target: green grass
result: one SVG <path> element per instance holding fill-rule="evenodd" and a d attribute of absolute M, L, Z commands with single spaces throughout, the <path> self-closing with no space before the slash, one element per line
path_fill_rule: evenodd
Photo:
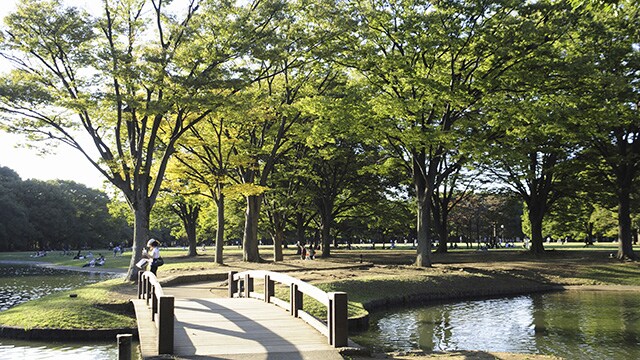
<path fill-rule="evenodd" d="M 95 329 L 132 328 L 136 326 L 135 320 L 128 314 L 124 313 L 128 303 L 128 298 L 122 295 L 120 289 L 124 287 L 133 287 L 134 285 L 121 279 L 113 279 L 71 290 L 56 293 L 18 305 L 6 311 L 0 312 L 0 324 L 28 329 L 35 328 L 68 329 Z M 70 297 L 70 294 L 76 294 L 78 297 Z"/>
<path fill-rule="evenodd" d="M 595 265 L 591 267 L 584 267 L 576 276 L 576 277 L 593 281 L 594 283 L 605 284 L 612 284 L 632 286 L 640 286 L 640 264 L 631 262 L 633 263 L 623 263 L 601 264 Z"/>

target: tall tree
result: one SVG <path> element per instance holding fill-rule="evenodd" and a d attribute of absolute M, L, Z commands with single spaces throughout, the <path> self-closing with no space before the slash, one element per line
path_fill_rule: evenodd
<path fill-rule="evenodd" d="M 25 239 L 31 236 L 35 230 L 29 220 L 29 214 L 28 210 L 20 200 L 18 196 L 21 192 L 21 188 L 22 180 L 16 172 L 7 167 L 0 167 L 0 251 L 23 250 L 27 250 L 29 247 L 23 247 L 18 243 L 18 239 Z"/>
<path fill-rule="evenodd" d="M 302 99 L 321 94 L 331 86 L 331 79 L 336 75 L 332 68 L 317 60 L 318 50 L 334 34 L 325 26 L 312 26 L 322 22 L 320 14 L 327 4 L 319 4 L 312 8 L 307 8 L 305 2 L 291 1 L 283 5 L 282 12 L 275 24 L 279 25 L 271 38 L 265 38 L 265 42 L 260 44 L 262 51 L 253 53 L 252 60 L 259 69 L 263 79 L 253 84 L 251 89 L 242 94 L 244 109 L 239 109 L 237 122 L 240 127 L 237 137 L 242 140 L 242 145 L 238 145 L 238 155 L 243 159 L 243 163 L 236 167 L 235 178 L 239 184 L 243 184 L 246 202 L 245 219 L 245 230 L 243 240 L 243 260 L 251 262 L 261 261 L 258 249 L 258 223 L 264 192 L 270 185 L 270 177 L 275 167 L 282 159 L 284 155 L 295 148 L 295 139 L 300 139 L 301 125 L 309 119 L 297 105 Z"/>
<path fill-rule="evenodd" d="M 576 81 L 577 104 L 580 112 L 574 119 L 587 136 L 584 143 L 588 149 L 584 159 L 593 159 L 592 168 L 600 171 L 599 179 L 604 179 L 615 192 L 618 204 L 618 228 L 619 246 L 617 254 L 618 259 L 637 259 L 638 257 L 633 251 L 633 238 L 631 222 L 631 199 L 640 168 L 640 91 L 637 86 L 640 79 L 640 10 L 635 1 L 619 1 L 600 6 L 595 2 L 584 12 L 581 24 L 568 52 L 570 58 L 576 66 L 585 70 Z"/>
<path fill-rule="evenodd" d="M 225 238 L 225 188 L 230 182 L 228 173 L 233 167 L 236 140 L 232 134 L 235 130 L 229 124 L 229 118 L 236 114 L 229 114 L 224 107 L 209 115 L 196 127 L 192 128 L 186 138 L 181 141 L 176 157 L 177 161 L 176 169 L 180 176 L 184 176 L 192 182 L 198 185 L 197 193 L 213 200 L 216 206 L 216 223 L 215 262 L 223 265 L 223 253 Z"/>
<path fill-rule="evenodd" d="M 532 51 L 550 41 L 548 24 L 555 22 L 554 8 L 545 2 L 477 1 L 436 2 L 414 1 L 389 2 L 384 0 L 364 1 L 345 1 L 350 19 L 343 19 L 335 24 L 352 24 L 344 32 L 340 61 L 359 70 L 371 83 L 378 93 L 371 105 L 377 115 L 370 128 L 379 135 L 381 143 L 400 159 L 404 160 L 407 171 L 411 174 L 417 202 L 417 224 L 418 252 L 415 265 L 431 266 L 432 218 L 430 204 L 442 159 L 470 125 L 466 123 L 471 117 L 484 97 L 497 90 L 491 83 L 508 69 L 527 58 Z"/>
<path fill-rule="evenodd" d="M 437 253 L 446 253 L 450 232 L 449 216 L 452 210 L 472 192 L 476 176 L 465 170 L 463 166 L 467 159 L 466 157 L 456 157 L 457 151 L 447 155 L 442 159 L 438 176 L 434 185 L 434 191 L 431 202 L 432 211 L 434 222 L 434 227 L 438 235 L 439 241 L 437 249 Z"/>
<path fill-rule="evenodd" d="M 64 143 L 79 151 L 111 183 L 122 192 L 135 218 L 134 227 L 133 253 L 127 277 L 133 280 L 137 271 L 135 265 L 149 236 L 149 215 L 154 204 L 170 157 L 179 138 L 207 114 L 199 105 L 212 97 L 227 75 L 222 69 L 227 60 L 235 57 L 236 46 L 229 46 L 234 26 L 229 23 L 230 11 L 227 3 L 188 1 L 181 10 L 173 13 L 167 0 L 103 2 L 101 15 L 95 18 L 78 8 L 62 6 L 59 0 L 25 0 L 18 5 L 17 11 L 6 18 L 6 26 L 2 34 L 2 55 L 14 65 L 11 73 L 2 77 L 0 88 L 0 109 L 5 114 L 4 121 L 9 130 L 28 134 L 31 138 L 52 143 Z M 204 16 L 198 16 L 198 9 L 207 7 Z M 235 36 L 234 45 L 241 46 L 242 42 Z"/>
<path fill-rule="evenodd" d="M 531 232 L 531 252 L 538 255 L 544 253 L 543 236 L 542 231 L 544 218 L 553 203 L 563 196 L 563 187 L 568 187 L 567 182 L 573 179 L 574 174 L 569 170 L 574 159 L 573 155 L 576 148 L 575 137 L 571 136 L 573 132 L 566 121 L 568 117 L 561 100 L 557 98 L 550 98 L 535 90 L 533 94 L 510 99 L 515 104 L 502 106 L 492 122 L 494 131 L 500 133 L 492 143 L 490 148 L 482 154 L 488 163 L 486 169 L 502 183 L 508 185 L 515 193 L 519 195 L 527 206 Z"/>

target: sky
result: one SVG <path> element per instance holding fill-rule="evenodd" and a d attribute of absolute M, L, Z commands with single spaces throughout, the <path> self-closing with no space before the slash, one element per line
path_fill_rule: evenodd
<path fill-rule="evenodd" d="M 53 150 L 53 154 L 49 154 L 41 157 L 35 149 L 24 148 L 25 142 L 24 137 L 6 133 L 0 130 L 0 167 L 9 167 L 18 173 L 23 180 L 29 179 L 50 180 L 56 179 L 69 180 L 84 184 L 89 187 L 99 189 L 103 187 L 104 178 L 78 151 L 62 145 Z M 4 19 L 7 14 L 15 10 L 18 0 L 3 0 L 0 9 L 0 18 Z M 100 5 L 100 0 L 65 0 L 66 3 L 87 8 L 85 4 Z M 8 65 L 0 60 L 0 71 L 6 71 Z"/>

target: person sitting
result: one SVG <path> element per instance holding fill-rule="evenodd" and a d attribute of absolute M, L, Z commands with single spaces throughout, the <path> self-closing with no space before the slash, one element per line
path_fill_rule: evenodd
<path fill-rule="evenodd" d="M 83 265 L 82 267 L 94 267 L 96 262 L 95 258 L 92 258 L 89 262 Z"/>
<path fill-rule="evenodd" d="M 143 251 L 142 257 L 146 259 L 149 263 L 149 271 L 156 275 L 158 266 L 159 267 L 165 262 L 161 258 L 159 250 L 160 243 L 154 239 L 150 239 L 147 243 L 148 251 Z"/>

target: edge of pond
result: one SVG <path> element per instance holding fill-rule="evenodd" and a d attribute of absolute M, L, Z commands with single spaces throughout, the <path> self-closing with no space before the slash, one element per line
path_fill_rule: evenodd
<path fill-rule="evenodd" d="M 76 340 L 81 341 L 102 340 L 106 340 L 110 338 L 115 342 L 117 334 L 133 334 L 137 339 L 138 333 L 137 328 L 96 329 L 61 329 L 39 328 L 28 329 L 6 326 L 0 326 L 0 338 L 20 340 L 42 340 L 63 341 Z"/>

